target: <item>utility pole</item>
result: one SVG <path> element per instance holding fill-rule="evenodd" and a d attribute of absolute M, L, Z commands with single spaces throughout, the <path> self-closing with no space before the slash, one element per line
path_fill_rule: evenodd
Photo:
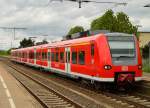
<path fill-rule="evenodd" d="M 13 46 L 13 40 L 16 40 L 16 30 L 26 30 L 28 28 L 18 27 L 0 27 L 0 29 L 8 29 L 13 30 L 13 33 L 11 41 L 11 49 Z"/>

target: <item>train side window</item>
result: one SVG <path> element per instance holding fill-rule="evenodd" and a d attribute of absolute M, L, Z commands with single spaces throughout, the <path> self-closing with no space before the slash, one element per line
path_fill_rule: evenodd
<path fill-rule="evenodd" d="M 34 59 L 34 52 L 32 52 L 31 55 L 32 59 Z"/>
<path fill-rule="evenodd" d="M 80 65 L 84 65 L 85 63 L 85 51 L 80 51 L 78 55 L 79 59 L 79 63 Z"/>
<path fill-rule="evenodd" d="M 31 52 L 29 52 L 29 59 L 31 59 Z"/>
<path fill-rule="evenodd" d="M 51 54 L 51 60 L 54 61 L 55 61 L 55 55 L 53 51 Z"/>
<path fill-rule="evenodd" d="M 42 52 L 42 60 L 45 60 L 45 52 Z"/>
<path fill-rule="evenodd" d="M 47 60 L 47 52 L 45 52 L 45 60 Z"/>
<path fill-rule="evenodd" d="M 33 59 L 34 57 L 34 53 L 32 52 L 29 53 L 30 59 Z"/>
<path fill-rule="evenodd" d="M 49 51 L 48 53 L 48 61 L 50 61 L 50 55 L 51 55 Z"/>
<path fill-rule="evenodd" d="M 34 59 L 34 52 L 32 52 L 32 59 Z"/>
<path fill-rule="evenodd" d="M 37 51 L 36 55 L 36 59 L 38 59 L 39 53 Z"/>
<path fill-rule="evenodd" d="M 56 52 L 56 62 L 60 61 L 59 60 L 59 54 L 60 53 Z"/>
<path fill-rule="evenodd" d="M 39 61 L 40 59 L 40 54 L 41 53 L 37 52 L 36 57 Z"/>
<path fill-rule="evenodd" d="M 77 64 L 77 52 L 72 52 L 72 64 Z"/>
<path fill-rule="evenodd" d="M 68 51 L 68 63 L 70 63 L 70 51 Z"/>
<path fill-rule="evenodd" d="M 43 60 L 47 60 L 47 53 L 46 52 L 42 52 L 42 58 Z"/>
<path fill-rule="evenodd" d="M 67 51 L 66 54 L 66 63 L 70 63 L 70 51 Z"/>
<path fill-rule="evenodd" d="M 64 52 L 60 52 L 60 62 L 63 63 L 64 63 Z"/>
<path fill-rule="evenodd" d="M 94 54 L 94 44 L 91 44 L 91 55 L 93 58 Z"/>

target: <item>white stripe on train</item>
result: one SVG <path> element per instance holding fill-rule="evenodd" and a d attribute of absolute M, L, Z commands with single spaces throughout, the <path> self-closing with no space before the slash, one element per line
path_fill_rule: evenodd
<path fill-rule="evenodd" d="M 38 67 L 42 67 L 46 69 L 54 72 L 57 73 L 69 76 L 74 77 L 83 77 L 83 78 L 92 80 L 102 82 L 114 82 L 114 78 L 103 78 L 91 76 L 87 75 L 74 72 L 70 71 L 72 72 L 67 72 L 63 70 L 54 68 L 50 67 L 52 68 L 48 68 L 45 66 L 43 66 L 35 64 L 24 62 L 17 61 L 17 62 L 24 63 L 29 64 L 27 65 Z M 135 81 L 141 81 L 142 79 L 142 77 L 135 77 Z M 12 60 L 15 61 L 17 60 Z"/>

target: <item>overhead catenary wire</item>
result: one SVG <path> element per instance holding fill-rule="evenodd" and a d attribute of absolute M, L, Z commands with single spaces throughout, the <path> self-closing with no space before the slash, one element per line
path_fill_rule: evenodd
<path fill-rule="evenodd" d="M 26 30 L 28 28 L 22 27 L 0 27 L 0 29 L 8 29 L 13 30 L 13 37 L 11 41 L 11 49 L 13 46 L 13 40 L 16 40 L 16 30 Z"/>
<path fill-rule="evenodd" d="M 65 1 L 78 2 L 79 4 L 79 8 L 81 8 L 82 3 L 95 3 L 106 4 L 110 4 L 121 5 L 126 6 L 128 4 L 125 2 L 111 2 L 107 1 L 109 2 L 105 1 L 103 2 L 102 0 L 101 2 L 99 1 L 85 0 L 49 0 L 48 5 L 52 2 L 54 1 L 58 1 L 62 2 Z"/>

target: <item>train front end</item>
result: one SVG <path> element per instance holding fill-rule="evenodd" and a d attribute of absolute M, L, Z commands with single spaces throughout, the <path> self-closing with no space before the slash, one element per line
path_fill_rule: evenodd
<path fill-rule="evenodd" d="M 138 41 L 135 36 L 129 34 L 119 33 L 110 33 L 106 34 L 106 43 L 107 43 L 105 47 L 108 47 L 105 49 L 110 49 L 102 53 L 105 53 L 103 60 L 104 66 L 104 74 L 102 75 L 105 75 L 110 78 L 114 78 L 114 82 L 119 86 L 122 86 L 131 85 L 135 82 L 137 81 L 141 81 L 142 75 L 142 61 L 141 57 L 140 52 Z"/>

